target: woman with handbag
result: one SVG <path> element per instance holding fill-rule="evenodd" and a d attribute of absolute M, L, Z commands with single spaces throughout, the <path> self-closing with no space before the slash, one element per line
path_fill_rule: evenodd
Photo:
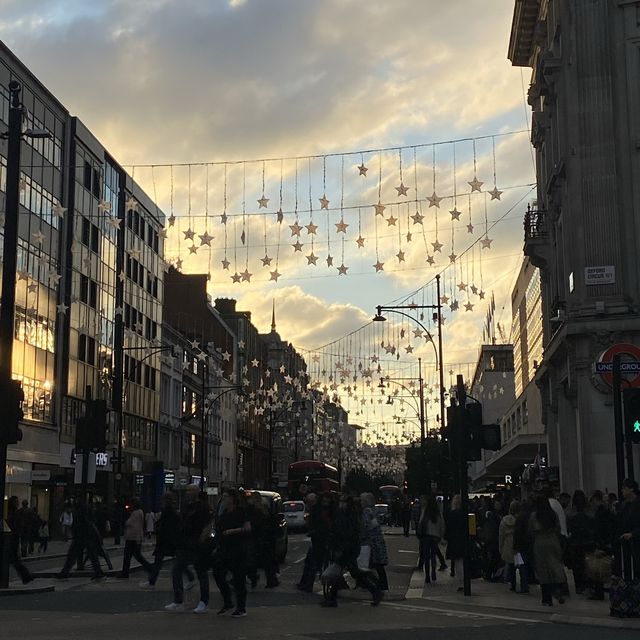
<path fill-rule="evenodd" d="M 361 549 L 361 515 L 356 508 L 353 498 L 342 494 L 339 499 L 333 527 L 331 533 L 329 545 L 331 557 L 331 564 L 323 575 L 327 588 L 325 592 L 325 598 L 320 606 L 331 607 L 337 607 L 338 579 L 329 578 L 328 572 L 333 569 L 336 565 L 340 567 L 340 578 L 346 569 L 364 588 L 370 591 L 372 598 L 372 606 L 377 606 L 382 598 L 382 592 L 370 573 L 361 570 L 358 565 L 358 559 Z"/>
<path fill-rule="evenodd" d="M 379 522 L 375 515 L 373 508 L 376 499 L 372 493 L 362 493 L 360 497 L 362 509 L 362 528 L 365 533 L 362 537 L 368 540 L 371 549 L 369 566 L 377 573 L 378 579 L 378 586 L 381 591 L 389 591 L 388 579 L 385 567 L 388 563 L 388 557 L 386 545 Z M 365 544 L 364 540 L 361 544 Z"/>

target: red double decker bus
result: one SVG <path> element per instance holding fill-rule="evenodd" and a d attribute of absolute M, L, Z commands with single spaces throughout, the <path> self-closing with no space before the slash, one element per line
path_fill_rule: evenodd
<path fill-rule="evenodd" d="M 320 461 L 311 460 L 313 461 L 301 461 L 290 464 L 288 470 L 288 490 L 290 499 L 302 499 L 305 493 L 311 493 L 335 492 L 339 491 L 339 483 L 338 472 L 336 468 Z"/>

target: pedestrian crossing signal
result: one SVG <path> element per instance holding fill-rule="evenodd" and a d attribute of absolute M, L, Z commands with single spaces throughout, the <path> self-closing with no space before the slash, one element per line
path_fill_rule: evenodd
<path fill-rule="evenodd" d="M 633 443 L 640 444 L 640 389 L 634 388 L 632 389 L 625 389 L 623 393 L 625 434 Z"/>

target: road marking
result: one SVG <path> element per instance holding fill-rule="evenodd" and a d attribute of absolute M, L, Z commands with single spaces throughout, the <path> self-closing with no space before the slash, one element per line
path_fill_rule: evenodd
<path fill-rule="evenodd" d="M 418 554 L 418 551 L 412 550 L 404 550 L 400 549 L 402 550 L 398 550 L 398 553 L 405 553 Z"/>
<path fill-rule="evenodd" d="M 299 558 L 300 559 L 295 560 L 293 564 L 298 564 L 306 559 L 306 554 Z"/>
<path fill-rule="evenodd" d="M 425 611 L 437 613 L 451 617 L 464 617 L 487 619 L 496 619 L 514 622 L 538 623 L 543 622 L 548 623 L 544 620 L 500 615 L 467 611 L 463 611 L 455 609 L 444 609 L 436 607 L 426 607 L 414 605 L 407 605 L 399 603 L 383 602 L 382 606 L 391 607 L 399 609 L 418 612 Z"/>
<path fill-rule="evenodd" d="M 409 586 L 405 595 L 405 599 L 417 599 L 422 598 L 423 591 L 424 587 L 424 574 L 421 568 L 416 567 L 413 572 L 410 581 Z"/>

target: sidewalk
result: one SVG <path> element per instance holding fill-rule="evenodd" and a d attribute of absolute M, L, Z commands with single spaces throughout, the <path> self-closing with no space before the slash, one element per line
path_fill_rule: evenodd
<path fill-rule="evenodd" d="M 412 586 L 422 582 L 422 596 L 417 596 L 417 589 L 410 589 L 407 596 L 410 600 L 412 590 L 417 597 L 436 603 L 490 608 L 550 615 L 550 621 L 554 623 L 598 626 L 607 628 L 640 629 L 640 619 L 621 619 L 610 617 L 608 599 L 602 602 L 589 600 L 585 597 L 573 593 L 562 606 L 555 601 L 553 607 L 542 606 L 539 587 L 532 584 L 530 594 L 518 594 L 510 591 L 507 584 L 487 582 L 481 579 L 473 580 L 471 584 L 471 596 L 465 596 L 457 591 L 459 583 L 457 578 L 451 578 L 448 571 L 438 573 L 436 583 L 424 584 L 421 572 L 413 571 Z M 570 579 L 570 589 L 574 588 Z"/>
<path fill-rule="evenodd" d="M 48 543 L 47 551 L 43 553 L 37 553 L 37 544 L 34 553 L 22 558 L 22 561 L 26 564 L 46 560 L 62 558 L 66 557 L 70 542 L 62 540 L 55 540 Z M 113 538 L 109 537 L 104 539 L 104 548 L 109 553 L 124 549 L 124 540 L 121 539 L 120 545 L 113 545 Z M 154 539 L 143 541 L 143 551 L 152 550 L 155 543 Z"/>

